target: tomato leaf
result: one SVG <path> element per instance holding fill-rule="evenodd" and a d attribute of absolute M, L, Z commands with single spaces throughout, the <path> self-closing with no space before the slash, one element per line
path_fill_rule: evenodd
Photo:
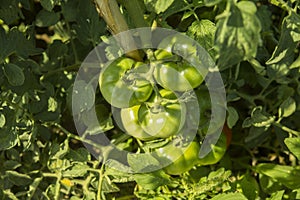
<path fill-rule="evenodd" d="M 6 77 L 7 78 L 9 83 L 13 86 L 20 86 L 24 84 L 25 78 L 23 71 L 20 67 L 14 64 L 10 63 L 4 65 L 4 73 Z"/>
<path fill-rule="evenodd" d="M 22 174 L 18 172 L 14 171 L 6 171 L 6 176 L 7 176 L 9 181 L 13 184 L 17 186 L 22 186 L 29 185 L 32 181 L 31 177 L 25 174 Z"/>
<path fill-rule="evenodd" d="M 218 18 L 215 44 L 216 44 L 216 49 L 218 53 L 218 60 L 217 64 L 222 70 L 230 66 L 237 64 L 242 61 L 250 59 L 256 56 L 257 48 L 261 40 L 260 36 L 261 26 L 260 22 L 256 15 L 256 7 L 254 3 L 249 1 L 242 1 L 238 3 L 232 1 L 228 1 L 226 10 L 221 14 L 216 18 Z"/>
<path fill-rule="evenodd" d="M 251 117 L 246 118 L 243 123 L 243 127 L 249 127 L 252 125 L 256 127 L 268 127 L 275 121 L 275 117 L 263 111 L 261 106 L 257 106 L 259 107 L 256 107 L 252 110 Z"/>
<path fill-rule="evenodd" d="M 297 45 L 300 40 L 300 16 L 293 12 L 291 12 L 286 18 L 285 16 L 282 26 L 282 28 L 280 37 L 279 42 L 272 55 L 272 56 L 266 63 L 268 67 L 268 75 L 271 77 L 277 77 L 276 81 L 279 82 L 285 82 L 286 78 L 285 76 L 287 75 L 289 71 L 289 67 L 293 62 L 295 54 L 295 49 Z"/>
<path fill-rule="evenodd" d="M 40 27 L 44 27 L 51 26 L 55 24 L 59 21 L 60 17 L 60 15 L 59 13 L 51 12 L 46 10 L 42 10 L 37 14 L 36 19 L 36 26 Z"/>
<path fill-rule="evenodd" d="M 300 159 L 300 138 L 286 138 L 284 141 L 284 142 L 287 146 L 290 151 L 296 156 L 299 161 Z"/>
<path fill-rule="evenodd" d="M 133 170 L 134 172 L 139 173 L 143 173 L 160 169 L 160 164 L 158 160 L 154 158 L 151 154 L 147 153 L 143 153 L 145 154 L 128 154 L 127 158 L 130 166 Z"/>
<path fill-rule="evenodd" d="M 54 7 L 59 1 L 60 0 L 41 0 L 41 2 L 40 0 L 41 4 L 45 10 L 46 9 L 48 11 L 52 11 L 52 10 Z"/>
<path fill-rule="evenodd" d="M 78 163 L 80 164 L 77 164 L 73 166 L 69 169 L 63 172 L 63 176 L 66 177 L 82 177 L 88 172 L 89 166 L 84 164 Z"/>
<path fill-rule="evenodd" d="M 296 110 L 296 103 L 294 99 L 290 97 L 288 97 L 280 106 L 278 110 L 278 113 L 279 117 L 287 117 L 293 114 Z"/>
<path fill-rule="evenodd" d="M 239 193 L 229 193 L 225 194 L 220 194 L 210 199 L 213 200 L 229 200 L 227 199 L 234 200 L 247 200 L 247 199 L 243 194 Z"/>
<path fill-rule="evenodd" d="M 3 128 L 6 122 L 6 119 L 4 114 L 0 113 L 0 128 Z"/>
<path fill-rule="evenodd" d="M 256 166 L 255 169 L 257 172 L 265 175 L 282 184 L 291 189 L 296 189 L 300 187 L 300 179 L 298 178 L 300 175 L 300 169 L 296 167 L 273 164 L 263 163 Z"/>
<path fill-rule="evenodd" d="M 143 174 L 135 174 L 133 175 L 135 180 L 139 185 L 148 190 L 155 190 L 157 187 L 165 185 L 169 183 L 170 181 L 170 177 L 165 173 L 161 170 L 160 170 L 149 173 Z"/>
<path fill-rule="evenodd" d="M 282 200 L 283 196 L 285 191 L 283 190 L 279 190 L 281 191 L 278 191 L 274 193 L 273 192 L 270 198 L 267 198 L 267 200 Z"/>
<path fill-rule="evenodd" d="M 221 0 L 204 0 L 204 1 L 205 6 L 209 6 L 207 7 L 212 6 L 219 4 L 219 3 L 223 1 Z"/>
<path fill-rule="evenodd" d="M 144 0 L 144 2 L 146 6 L 146 8 L 150 11 L 152 11 L 158 14 L 159 14 L 165 11 L 171 6 L 174 1 L 175 0 L 164 1 L 166 0 Z"/>
<path fill-rule="evenodd" d="M 205 20 L 196 21 L 191 24 L 187 31 L 187 35 L 193 38 L 204 48 L 208 51 L 213 58 L 216 56 L 216 52 L 214 48 L 214 42 L 216 29 L 216 25 L 212 22 L 210 20 L 204 19 Z"/>
<path fill-rule="evenodd" d="M 235 125 L 239 118 L 239 117 L 238 113 L 234 107 L 228 106 L 230 107 L 227 107 L 228 114 L 227 123 L 228 127 L 231 128 Z"/>

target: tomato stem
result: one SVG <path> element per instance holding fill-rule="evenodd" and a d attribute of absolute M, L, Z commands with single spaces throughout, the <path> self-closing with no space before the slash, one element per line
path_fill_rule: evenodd
<path fill-rule="evenodd" d="M 95 0 L 98 9 L 97 10 L 102 17 L 103 17 L 107 24 L 111 33 L 113 34 L 117 34 L 123 32 L 125 33 L 121 34 L 122 38 L 118 37 L 117 39 L 118 41 L 125 50 L 126 52 L 126 49 L 135 50 L 126 53 L 127 56 L 132 58 L 135 60 L 141 61 L 143 60 L 139 52 L 136 47 L 134 40 L 130 32 L 124 32 L 129 30 L 127 23 L 125 20 L 123 15 L 121 14 L 120 9 L 116 1 L 117 0 Z"/>

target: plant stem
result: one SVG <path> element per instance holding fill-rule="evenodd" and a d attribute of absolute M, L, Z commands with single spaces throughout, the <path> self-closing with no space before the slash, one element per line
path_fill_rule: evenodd
<path fill-rule="evenodd" d="M 139 0 L 124 0 L 120 2 L 124 5 L 126 9 L 136 28 L 147 27 L 148 27 L 148 25 L 144 18 L 143 8 L 142 8 Z M 140 30 L 139 31 L 141 40 L 144 48 L 149 48 L 152 46 L 151 43 L 151 34 L 148 29 L 144 30 L 144 29 Z"/>
<path fill-rule="evenodd" d="M 57 175 L 57 177 L 55 189 L 55 195 L 54 199 L 57 200 L 61 199 L 59 197 L 61 186 L 60 182 L 62 177 L 62 176 L 61 172 L 58 172 Z"/>
<path fill-rule="evenodd" d="M 133 38 L 130 32 L 125 32 L 123 31 L 128 31 L 128 26 L 123 16 L 120 11 L 120 9 L 116 1 L 117 0 L 95 0 L 98 10 L 98 11 L 102 17 L 103 17 L 107 24 L 109 28 L 111 33 L 115 35 L 119 33 L 124 32 L 116 38 L 121 45 L 121 46 L 125 51 L 127 56 L 139 61 L 142 61 L 142 58 L 137 49 Z M 133 51 L 128 52 L 126 51 L 131 50 Z"/>
<path fill-rule="evenodd" d="M 105 160 L 103 160 L 103 162 L 101 166 L 100 170 L 98 170 L 99 176 L 98 188 L 97 195 L 97 199 L 100 200 L 102 199 L 101 194 L 103 182 L 104 174 L 104 166 Z"/>
<path fill-rule="evenodd" d="M 282 130 L 294 135 L 299 137 L 300 136 L 300 132 L 293 130 L 277 122 L 274 122 L 273 125 L 274 125 L 282 129 Z"/>

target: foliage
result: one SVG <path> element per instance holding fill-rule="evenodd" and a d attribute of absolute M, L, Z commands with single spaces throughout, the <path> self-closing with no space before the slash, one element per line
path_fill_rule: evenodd
<path fill-rule="evenodd" d="M 73 83 L 80 65 L 91 50 L 110 35 L 93 2 L 81 0 L 0 0 L 0 174 L 0 199 L 147 199 L 271 199 L 300 199 L 299 167 L 300 151 L 300 16 L 300 2 L 296 0 L 250 0 L 246 1 L 228 0 L 174 0 L 170 1 L 154 0 L 138 1 L 147 25 L 174 29 L 186 34 L 194 39 L 206 49 L 217 63 L 226 88 L 228 107 L 227 124 L 232 130 L 232 142 L 225 155 L 219 163 L 208 166 L 195 166 L 192 170 L 177 176 L 171 176 L 162 171 L 144 174 L 134 174 L 121 172 L 102 164 L 104 160 L 94 158 L 83 145 L 83 141 L 95 146 L 78 136 L 74 127 L 71 109 L 71 98 Z M 110 108 L 98 90 L 96 101 L 101 129 L 107 131 L 110 138 L 119 141 L 118 147 L 134 152 L 146 151 L 154 145 L 163 146 L 165 139 L 160 140 L 153 144 L 137 140 L 124 134 L 112 120 Z M 126 7 L 124 1 L 120 0 L 119 4 L 130 28 L 138 27 L 133 16 L 139 15 Z M 78 96 L 82 101 L 87 102 L 86 107 L 78 108 L 77 113 L 91 109 L 90 102 L 95 98 Z M 109 55 L 116 53 L 114 49 L 107 49 Z M 83 88 L 91 89 L 86 83 L 81 83 Z M 151 163 L 146 156 L 142 162 Z M 135 162 L 134 167 L 140 167 Z"/>

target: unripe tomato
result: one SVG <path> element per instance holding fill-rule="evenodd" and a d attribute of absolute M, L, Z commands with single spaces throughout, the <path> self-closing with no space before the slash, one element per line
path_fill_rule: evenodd
<path fill-rule="evenodd" d="M 186 148 L 182 148 L 182 146 L 178 146 L 170 145 L 164 147 L 158 148 L 155 152 L 158 157 L 158 161 L 159 160 L 164 163 L 172 163 L 167 166 L 164 169 L 167 174 L 174 175 L 179 175 L 190 170 L 191 168 L 197 164 L 198 160 L 199 150 L 200 150 L 199 143 L 195 141 L 192 141 Z"/>
<path fill-rule="evenodd" d="M 124 108 L 129 107 L 140 104 L 148 99 L 151 95 L 152 91 L 152 87 L 151 83 L 144 78 L 138 77 L 134 75 L 140 73 L 145 73 L 149 70 L 148 66 L 140 62 L 136 62 L 129 58 L 119 58 L 110 64 L 107 68 L 103 69 L 100 74 L 99 81 L 100 90 L 104 98 L 108 102 L 113 106 L 119 108 Z"/>
<path fill-rule="evenodd" d="M 148 140 L 154 139 L 156 138 L 146 133 L 141 126 L 138 117 L 138 110 L 140 109 L 140 105 L 138 105 L 128 108 L 122 108 L 120 114 L 123 127 L 129 135 L 130 135 L 138 139 L 147 141 Z"/>
<path fill-rule="evenodd" d="M 142 104 L 139 110 L 139 121 L 143 130 L 150 135 L 161 138 L 165 138 L 169 137 L 178 133 L 184 124 L 186 112 L 186 108 L 184 103 L 176 102 L 169 102 L 176 100 L 177 96 L 172 92 L 168 90 L 163 89 L 159 91 L 159 95 L 154 93 L 150 99 L 149 99 L 147 103 Z"/>
<path fill-rule="evenodd" d="M 123 126 L 127 133 L 139 139 L 144 140 L 148 140 L 156 138 L 166 138 L 171 136 L 177 134 L 182 127 L 185 121 L 186 109 L 184 103 L 174 102 L 169 102 L 169 100 L 176 100 L 177 98 L 175 94 L 169 91 L 163 89 L 159 91 L 160 95 L 153 94 L 149 100 L 141 105 L 134 106 L 129 108 L 125 108 L 121 109 L 121 118 Z"/>
<path fill-rule="evenodd" d="M 200 73 L 196 68 L 185 61 L 179 62 L 172 62 L 169 61 L 165 62 L 158 62 L 155 68 L 154 73 L 154 77 L 157 83 L 163 87 L 163 88 L 174 91 L 179 91 L 181 92 L 191 90 L 197 87 L 203 82 L 203 78 Z M 155 52 L 156 58 L 163 59 L 171 57 L 170 53 L 163 50 L 158 50 Z"/>
<path fill-rule="evenodd" d="M 221 159 L 224 155 L 226 151 L 227 147 L 227 139 L 226 135 L 223 130 L 216 144 L 214 146 L 212 143 L 211 148 L 211 150 L 205 157 L 201 158 L 199 158 L 197 164 L 202 165 L 210 165 L 215 164 L 221 160 Z"/>

